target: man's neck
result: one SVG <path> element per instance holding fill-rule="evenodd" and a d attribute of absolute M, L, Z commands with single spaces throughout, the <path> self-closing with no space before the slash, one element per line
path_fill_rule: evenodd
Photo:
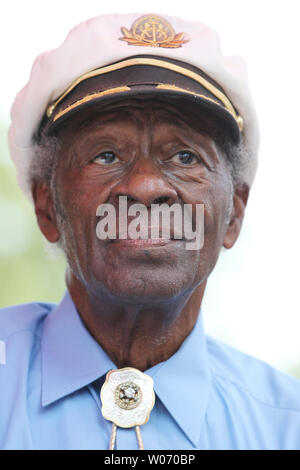
<path fill-rule="evenodd" d="M 142 371 L 146 370 L 158 363 L 166 360 L 175 353 L 194 327 L 198 316 L 205 288 L 206 283 L 201 284 L 193 291 L 186 292 L 175 298 L 159 301 L 134 304 L 122 301 L 118 299 L 112 299 L 102 293 L 97 295 L 89 293 L 81 282 L 70 273 L 67 279 L 68 290 L 83 322 L 90 333 L 101 346 L 118 368 L 127 367 L 134 367 Z"/>

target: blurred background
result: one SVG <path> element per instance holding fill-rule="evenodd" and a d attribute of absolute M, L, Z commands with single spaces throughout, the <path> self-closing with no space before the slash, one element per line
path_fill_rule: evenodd
<path fill-rule="evenodd" d="M 300 378 L 300 352 L 299 253 L 300 227 L 299 218 L 300 160 L 298 135 L 300 98 L 299 93 L 300 74 L 299 59 L 300 32 L 297 0 L 278 1 L 274 0 L 210 0 L 186 1 L 154 0 L 150 3 L 143 0 L 111 1 L 107 3 L 91 0 L 80 1 L 57 0 L 42 2 L 35 0 L 11 0 L 3 5 L 0 22 L 1 63 L 0 142 L 0 307 L 19 303 L 37 301 L 58 302 L 65 291 L 64 277 L 65 265 L 63 258 L 53 259 L 47 255 L 42 237 L 37 227 L 33 211 L 18 187 L 13 166 L 10 162 L 7 145 L 10 107 L 16 94 L 28 80 L 32 63 L 39 53 L 58 46 L 72 27 L 79 22 L 102 13 L 149 13 L 170 14 L 207 23 L 220 33 L 223 52 L 227 55 L 241 55 L 246 58 L 249 69 L 249 79 L 260 122 L 261 132 L 261 144 L 259 170 L 250 196 L 241 236 L 233 249 L 222 252 L 217 266 L 209 281 L 203 307 L 204 324 L 207 333 L 290 374 Z"/>

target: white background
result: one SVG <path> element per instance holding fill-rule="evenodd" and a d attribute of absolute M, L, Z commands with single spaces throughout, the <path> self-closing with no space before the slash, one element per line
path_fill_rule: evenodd
<path fill-rule="evenodd" d="M 259 170 L 250 197 L 243 229 L 240 239 L 234 248 L 223 253 L 208 285 L 204 308 L 205 327 L 207 332 L 240 349 L 283 369 L 300 367 L 300 361 L 299 252 L 300 227 L 298 206 L 300 186 L 299 123 L 300 88 L 299 55 L 300 42 L 298 0 L 210 0 L 184 1 L 154 0 L 150 2 L 130 0 L 104 2 L 89 0 L 80 1 L 54 0 L 43 2 L 39 0 L 11 0 L 2 3 L 0 31 L 1 56 L 1 91 L 0 118 L 9 121 L 9 108 L 15 95 L 28 79 L 32 62 L 37 54 L 47 49 L 57 47 L 71 27 L 89 17 L 104 13 L 148 13 L 169 14 L 206 23 L 220 32 L 223 52 L 228 55 L 243 55 L 248 63 L 251 88 L 257 108 L 261 130 L 261 144 Z"/>

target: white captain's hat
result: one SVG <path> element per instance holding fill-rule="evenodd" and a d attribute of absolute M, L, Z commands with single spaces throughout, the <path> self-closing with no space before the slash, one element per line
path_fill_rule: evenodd
<path fill-rule="evenodd" d="M 60 47 L 39 55 L 33 65 L 29 81 L 17 96 L 11 110 L 11 125 L 9 131 L 9 144 L 11 156 L 16 165 L 19 183 L 26 194 L 31 198 L 29 175 L 30 164 L 41 132 L 52 135 L 63 121 L 98 101 L 119 100 L 137 96 L 167 96 L 175 100 L 179 98 L 200 106 L 216 117 L 235 142 L 243 139 L 247 149 L 242 166 L 242 179 L 251 187 L 256 173 L 259 138 L 258 122 L 249 89 L 246 65 L 241 57 L 226 57 L 221 53 L 219 38 L 216 32 L 201 23 L 188 21 L 169 16 L 131 14 L 121 15 L 102 15 L 88 20 L 72 29 Z"/>

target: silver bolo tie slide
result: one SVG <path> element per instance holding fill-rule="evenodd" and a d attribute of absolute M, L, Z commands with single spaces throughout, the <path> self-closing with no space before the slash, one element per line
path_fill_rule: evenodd
<path fill-rule="evenodd" d="M 152 409 L 155 402 L 155 395 L 153 389 L 153 381 L 151 377 L 138 370 L 131 367 L 126 367 L 123 369 L 115 369 L 108 372 L 104 383 L 101 388 L 100 395 L 102 406 L 102 414 L 105 419 L 112 422 L 112 427 L 109 445 L 109 450 L 113 450 L 115 446 L 117 427 L 124 428 L 135 428 L 139 450 L 144 450 L 140 426 L 147 423 Z"/>
<path fill-rule="evenodd" d="M 144 450 L 140 427 L 148 421 L 150 414 L 155 402 L 155 396 L 153 388 L 153 381 L 151 377 L 134 368 L 127 367 L 127 368 L 112 370 L 107 373 L 105 381 L 101 389 L 100 394 L 102 405 L 102 414 L 105 419 L 112 422 L 112 428 L 109 446 L 109 450 L 113 450 L 115 445 L 117 427 L 128 428 L 135 427 L 139 450 Z"/>

